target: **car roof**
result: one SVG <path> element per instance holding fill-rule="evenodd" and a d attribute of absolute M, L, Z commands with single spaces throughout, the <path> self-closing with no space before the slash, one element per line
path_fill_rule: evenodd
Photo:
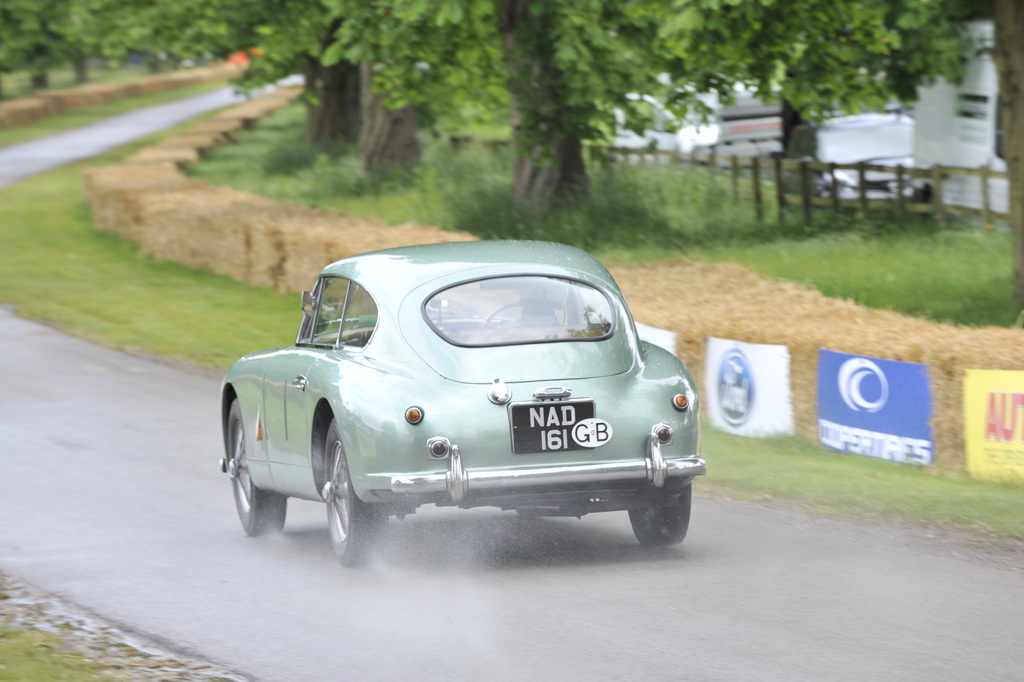
<path fill-rule="evenodd" d="M 359 282 L 368 289 L 380 291 L 387 290 L 399 295 L 428 282 L 436 280 L 458 281 L 479 276 L 532 273 L 581 277 L 598 282 L 609 288 L 617 289 L 612 278 L 603 265 L 591 255 L 575 247 L 550 242 L 506 240 L 451 242 L 393 248 L 352 256 L 328 265 L 321 274 L 344 276 Z"/>

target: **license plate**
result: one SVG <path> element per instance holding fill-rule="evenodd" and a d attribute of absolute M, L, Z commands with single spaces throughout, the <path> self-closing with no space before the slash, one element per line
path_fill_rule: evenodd
<path fill-rule="evenodd" d="M 595 404 L 593 400 L 578 400 L 576 401 L 554 401 L 512 404 L 511 409 L 512 443 L 513 452 L 517 454 L 581 450 L 591 446 L 580 443 L 573 435 L 573 427 L 585 420 L 593 420 L 595 416 Z"/>

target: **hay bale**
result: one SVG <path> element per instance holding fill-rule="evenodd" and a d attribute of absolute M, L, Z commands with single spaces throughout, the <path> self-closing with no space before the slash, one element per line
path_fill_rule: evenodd
<path fill-rule="evenodd" d="M 231 276 L 244 281 L 250 273 L 248 225 L 239 217 L 270 210 L 273 201 L 239 191 L 196 183 L 196 185 L 157 193 L 152 193 L 139 204 L 139 218 L 145 226 L 145 234 L 141 245 L 148 251 L 159 257 Z"/>
<path fill-rule="evenodd" d="M 213 121 L 239 121 L 243 127 L 248 127 L 260 119 L 286 107 L 301 94 L 301 88 L 290 87 L 276 89 L 266 94 L 225 110 L 214 116 Z"/>
<path fill-rule="evenodd" d="M 167 138 L 150 147 L 149 149 L 192 149 L 203 155 L 215 146 L 227 142 L 228 138 L 223 133 L 215 132 L 208 132 L 204 133 L 186 133 Z"/>
<path fill-rule="evenodd" d="M 139 150 L 124 160 L 129 163 L 171 162 L 181 168 L 190 163 L 197 162 L 200 158 L 199 152 L 194 149 L 184 148 L 164 148 L 153 146 Z"/>
<path fill-rule="evenodd" d="M 929 365 L 931 373 L 936 464 L 952 469 L 964 466 L 963 445 L 962 371 L 971 368 L 1024 369 L 1024 331 L 999 328 L 975 329 L 942 324 L 889 311 L 867 309 L 845 300 L 827 298 L 816 290 L 790 283 L 773 282 L 737 265 L 680 261 L 646 266 L 620 266 L 611 268 L 639 321 L 676 332 L 679 353 L 703 390 L 706 338 L 711 336 L 755 343 L 788 345 L 791 356 L 791 381 L 796 429 L 805 436 L 817 440 L 816 390 L 818 348 Z"/>
<path fill-rule="evenodd" d="M 211 133 L 219 134 L 227 139 L 231 139 L 233 134 L 244 127 L 242 122 L 237 120 L 221 119 L 221 120 L 211 119 L 194 124 L 188 131 L 192 134 Z"/>
<path fill-rule="evenodd" d="M 55 99 L 36 96 L 31 96 L 0 103 L 0 130 L 7 129 L 28 124 L 45 117 L 59 112 L 59 104 Z"/>
<path fill-rule="evenodd" d="M 70 109 L 104 104 L 111 101 L 200 84 L 238 78 L 244 73 L 245 67 L 241 65 L 218 64 L 212 66 L 146 77 L 125 83 L 101 84 L 87 84 L 63 90 L 51 91 L 0 103 L 0 130 L 28 124 L 45 117 Z"/>
<path fill-rule="evenodd" d="M 154 193 L 171 191 L 187 187 L 205 186 L 205 184 L 182 177 L 173 163 L 140 165 L 122 164 L 110 167 L 89 169 L 83 173 L 84 179 L 85 196 L 92 209 L 96 228 L 113 232 L 138 242 L 146 230 L 139 207 Z"/>

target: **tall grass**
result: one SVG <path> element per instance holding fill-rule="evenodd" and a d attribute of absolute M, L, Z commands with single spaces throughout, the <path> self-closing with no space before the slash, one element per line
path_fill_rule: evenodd
<path fill-rule="evenodd" d="M 587 194 L 529 202 L 516 201 L 512 194 L 513 154 L 508 150 L 474 145 L 456 149 L 444 140 L 424 140 L 424 160 L 414 171 L 373 178 L 363 173 L 359 157 L 343 147 L 313 148 L 302 137 L 302 109 L 293 106 L 239 137 L 238 144 L 218 149 L 189 172 L 199 178 L 269 196 L 358 215 L 374 215 L 392 223 L 413 222 L 433 224 L 487 238 L 541 239 L 577 245 L 610 262 L 640 262 L 681 256 L 739 262 L 764 275 L 808 283 L 828 295 L 943 321 L 975 325 L 1012 325 L 1022 312 L 1011 300 L 1013 278 L 1009 235 L 1003 230 L 987 230 L 968 220 L 955 221 L 942 229 L 926 215 L 878 211 L 815 211 L 807 225 L 795 209 L 781 218 L 770 198 L 761 221 L 757 219 L 751 201 L 734 197 L 730 181 L 684 165 L 644 166 L 594 161 L 588 165 L 590 184 Z"/>

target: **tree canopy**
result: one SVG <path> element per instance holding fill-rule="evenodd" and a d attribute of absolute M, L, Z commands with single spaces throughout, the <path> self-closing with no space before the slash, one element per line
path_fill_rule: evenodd
<path fill-rule="evenodd" d="M 364 113 L 393 118 L 390 124 L 375 122 L 373 140 L 362 140 L 364 146 L 385 149 L 381 136 L 414 130 L 415 119 L 394 112 L 445 112 L 481 102 L 507 107 L 518 157 L 513 182 L 517 198 L 542 198 L 586 192 L 583 144 L 603 138 L 614 126 L 613 107 L 623 110 L 634 127 L 640 119 L 625 96 L 632 92 L 662 96 L 679 115 L 695 105 L 697 93 L 716 91 L 727 100 L 738 84 L 783 101 L 807 118 L 881 107 L 894 98 L 911 102 L 917 86 L 941 75 L 954 81 L 962 72 L 966 38 L 960 23 L 967 18 L 996 17 L 996 43 L 993 51 L 1000 76 L 1004 140 L 1012 182 L 1010 221 L 1016 235 L 1017 296 L 1024 299 L 1024 128 L 1024 44 L 1015 33 L 1024 23 L 1024 0 L 862 0 L 851 4 L 826 0 L 373 0 L 178 0 L 0 0 L 0 72 L 26 66 L 40 75 L 57 63 L 91 53 L 124 59 L 130 54 L 225 55 L 238 49 L 261 48 L 248 76 L 250 81 L 272 81 L 295 72 L 306 76 L 307 132 L 311 140 L 358 139 Z"/>

